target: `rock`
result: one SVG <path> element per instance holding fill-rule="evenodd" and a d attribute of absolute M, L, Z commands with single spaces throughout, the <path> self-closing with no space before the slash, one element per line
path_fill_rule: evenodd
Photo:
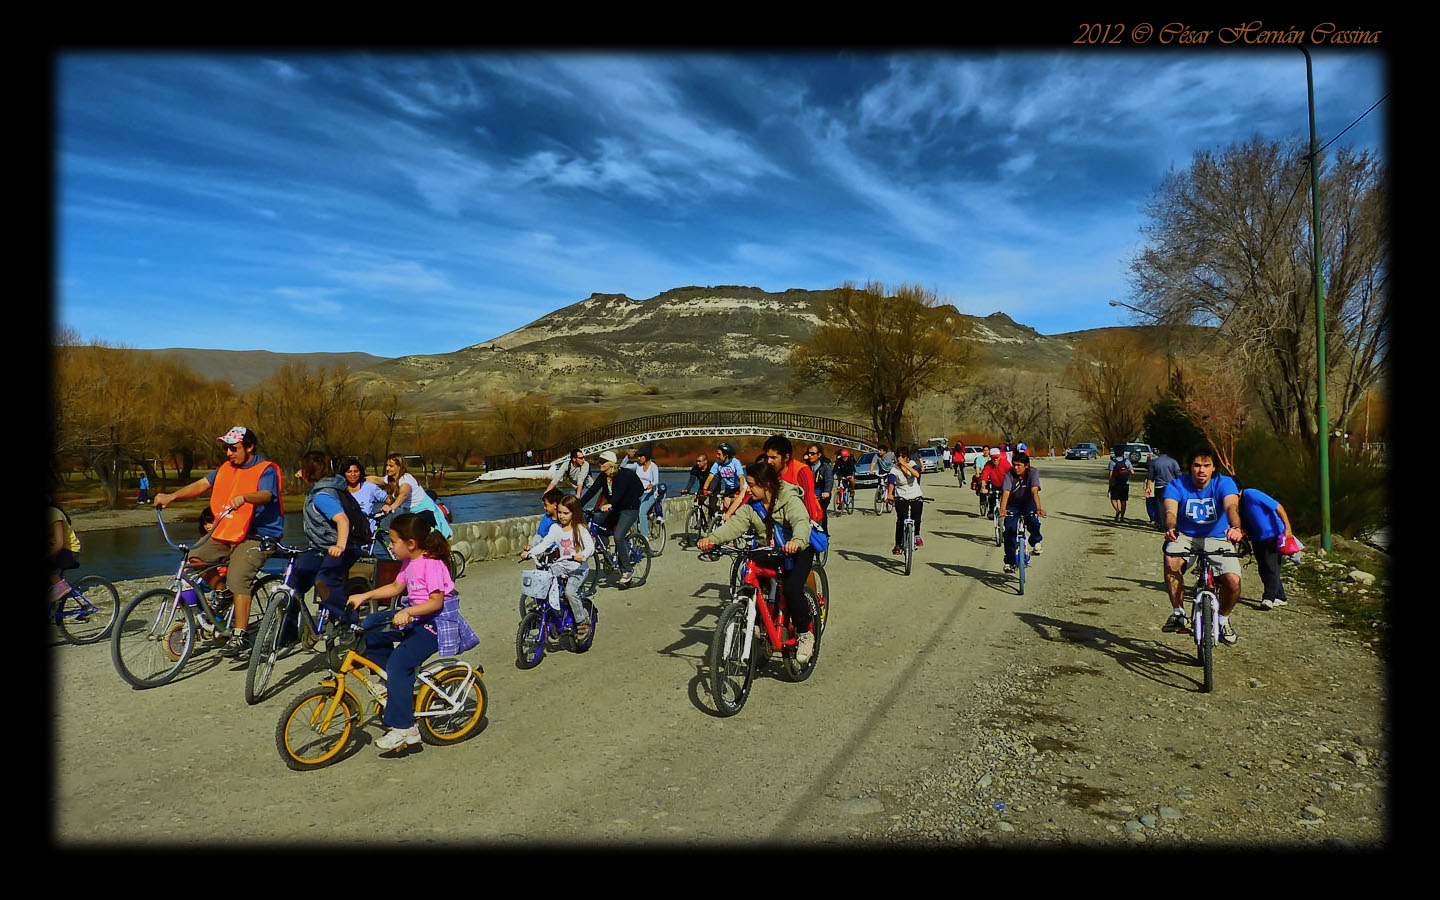
<path fill-rule="evenodd" d="M 1143 831 L 1144 827 L 1141 822 L 1134 820 L 1127 820 L 1122 826 L 1124 831 L 1127 835 L 1132 836 Z"/>
<path fill-rule="evenodd" d="M 990 773 L 985 773 L 976 783 L 976 788 L 982 790 L 988 788 L 991 784 L 993 779 Z"/>
<path fill-rule="evenodd" d="M 1002 832 L 1013 832 L 1016 828 L 1008 822 L 1004 821 L 997 822 L 997 829 Z"/>
<path fill-rule="evenodd" d="M 1257 678 L 1251 678 L 1248 685 L 1252 688 L 1257 689 L 1266 687 L 1266 683 Z"/>
<path fill-rule="evenodd" d="M 869 815 L 883 812 L 884 808 L 882 802 L 876 799 L 867 797 L 861 797 L 848 800 L 843 802 L 841 808 L 843 812 L 852 815 Z"/>
<path fill-rule="evenodd" d="M 1384 743 L 1384 739 L 1379 735 L 1356 735 L 1353 739 L 1355 743 L 1367 748 L 1376 749 L 1383 747 Z"/>
<path fill-rule="evenodd" d="M 1173 808 L 1166 806 L 1158 806 L 1157 811 L 1159 818 L 1169 820 L 1177 820 L 1183 818 L 1183 815 Z"/>
<path fill-rule="evenodd" d="M 1349 572 L 1347 576 L 1349 581 L 1365 585 L 1372 585 L 1376 580 L 1374 575 L 1357 569 Z"/>
<path fill-rule="evenodd" d="M 1352 762 L 1358 767 L 1367 767 L 1369 764 L 1368 756 L 1365 750 L 1349 748 L 1342 753 L 1342 757 Z"/>
<path fill-rule="evenodd" d="M 1315 806 L 1311 805 L 1305 807 L 1303 811 L 1306 816 L 1310 818 L 1319 819 L 1325 818 L 1326 814 L 1324 810 Z"/>
<path fill-rule="evenodd" d="M 1147 814 L 1140 817 L 1140 822 L 1146 827 L 1154 827 L 1158 822 L 1157 816 Z"/>

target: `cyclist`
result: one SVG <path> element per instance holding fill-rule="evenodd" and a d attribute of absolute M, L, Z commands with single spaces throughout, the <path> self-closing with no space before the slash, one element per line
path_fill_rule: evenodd
<path fill-rule="evenodd" d="M 1144 486 L 1148 519 L 1159 529 L 1163 529 L 1161 509 L 1165 487 L 1173 480 L 1180 477 L 1182 473 L 1179 463 L 1156 446 L 1154 456 L 1148 465 Z"/>
<path fill-rule="evenodd" d="M 539 521 L 535 535 L 531 537 L 525 548 L 526 553 L 547 536 L 551 527 L 558 522 L 557 516 L 560 503 L 565 495 L 563 491 L 553 488 L 546 491 L 542 496 L 544 511 Z"/>
<path fill-rule="evenodd" d="M 648 514 L 657 502 L 661 474 L 659 466 L 653 462 L 651 448 L 647 446 L 637 449 L 633 449 L 627 452 L 626 460 L 621 466 L 635 472 L 642 485 L 641 500 L 638 511 L 638 526 L 640 534 L 648 541 L 650 537 L 648 525 Z M 660 514 L 663 519 L 663 506 Z"/>
<path fill-rule="evenodd" d="M 633 470 L 620 467 L 614 451 L 606 450 L 600 454 L 600 469 L 603 477 L 596 479 L 580 500 L 582 509 L 597 492 L 602 495 L 603 502 L 596 503 L 596 524 L 611 531 L 614 537 L 616 552 L 622 574 L 620 581 L 621 585 L 629 585 L 632 580 L 631 548 L 627 536 L 630 527 L 637 522 L 643 488 L 639 478 Z"/>
<path fill-rule="evenodd" d="M 1207 446 L 1189 455 L 1189 473 L 1168 483 L 1164 496 L 1165 522 L 1164 577 L 1168 598 L 1174 611 L 1161 630 L 1173 632 L 1188 632 L 1191 628 L 1182 605 L 1183 577 L 1194 551 L 1202 541 L 1207 552 L 1234 553 L 1234 542 L 1242 538 L 1238 488 L 1231 477 L 1215 473 L 1215 452 Z M 1211 560 L 1218 577 L 1220 639 L 1227 644 L 1235 644 L 1238 640 L 1228 616 L 1237 603 L 1241 593 L 1241 573 L 1239 560 L 1232 556 L 1216 555 Z"/>
<path fill-rule="evenodd" d="M 236 579 L 239 590 L 220 589 L 215 575 L 216 599 L 222 612 L 227 601 L 233 598 L 235 615 L 231 637 L 221 652 L 225 657 L 238 657 L 248 652 L 250 644 L 244 625 L 248 623 L 254 582 L 271 553 L 260 549 L 259 537 L 282 538 L 284 529 L 279 466 L 256 453 L 257 439 L 254 432 L 238 424 L 217 439 L 224 447 L 228 459 L 218 469 L 172 493 L 156 494 L 154 505 L 162 510 L 173 502 L 211 492 L 210 507 L 218 519 L 210 539 L 192 550 L 191 565 L 206 566 L 229 562 L 228 578 Z M 227 506 L 233 510 L 223 521 L 220 516 Z"/>
<path fill-rule="evenodd" d="M 695 465 L 687 472 L 687 480 L 681 494 L 686 495 L 691 493 L 691 484 L 693 483 L 696 491 L 699 491 L 705 482 L 709 472 L 707 456 L 702 453 L 697 455 Z"/>
<path fill-rule="evenodd" d="M 50 530 L 47 554 L 47 566 L 52 592 L 62 597 L 68 589 L 59 587 L 63 582 L 62 572 L 81 566 L 78 555 L 81 548 L 81 543 L 73 528 L 70 517 L 51 497 L 47 497 L 47 520 Z"/>
<path fill-rule="evenodd" d="M 896 455 L 892 452 L 888 443 L 882 442 L 880 446 L 880 450 L 873 459 L 870 474 L 878 474 L 880 482 L 884 484 L 887 501 L 893 503 L 893 480 L 890 476 L 896 461 Z"/>
<path fill-rule="evenodd" d="M 988 498 L 987 513 L 998 503 L 1000 493 L 1003 489 L 1005 474 L 1011 469 L 1011 463 L 1006 458 L 1000 448 L 996 446 L 989 449 L 990 458 L 981 469 L 977 475 L 980 485 L 980 493 Z"/>
<path fill-rule="evenodd" d="M 822 515 L 819 520 L 824 531 L 828 534 L 828 508 L 834 487 L 833 468 L 820 447 L 815 444 L 810 444 L 804 456 L 811 470 L 814 484 L 814 490 Z"/>
<path fill-rule="evenodd" d="M 812 569 L 815 552 L 810 546 L 811 519 L 798 486 L 781 480 L 779 471 L 767 462 L 757 462 L 745 468 L 750 493 L 764 511 L 764 516 L 749 504 L 743 504 L 732 517 L 710 534 L 696 543 L 699 550 L 708 551 L 716 545 L 737 539 L 752 528 L 768 544 L 781 545 L 789 558 L 785 562 L 781 584 L 787 615 L 799 636 L 796 647 L 796 660 L 802 664 L 808 662 L 814 651 L 814 637 L 809 631 L 811 616 L 803 591 Z"/>
<path fill-rule="evenodd" d="M 318 581 L 325 585 L 328 594 L 322 604 L 336 622 L 358 621 L 358 615 L 347 608 L 346 576 L 359 554 L 359 547 L 350 541 L 351 525 L 341 494 L 346 492 L 346 479 L 332 474 L 329 457 L 318 449 L 302 454 L 295 476 L 308 487 L 302 511 L 304 530 L 311 549 L 297 558 L 291 584 L 299 595 L 303 595 Z M 354 504 L 355 513 L 363 516 L 358 503 Z"/>
<path fill-rule="evenodd" d="M 1118 522 L 1124 519 L 1128 501 L 1130 481 L 1134 471 L 1132 463 L 1122 447 L 1117 455 L 1110 461 L 1108 476 L 1109 481 L 1108 494 L 1114 512 L 1114 521 Z"/>
<path fill-rule="evenodd" d="M 855 462 L 848 449 L 841 449 L 832 470 L 832 474 L 835 480 L 836 492 L 841 498 L 842 504 L 847 496 L 853 500 L 853 495 L 855 487 Z"/>
<path fill-rule="evenodd" d="M 744 467 L 735 457 L 735 448 L 730 443 L 721 443 L 718 447 L 718 460 L 712 464 L 701 490 L 702 496 L 708 497 L 709 510 L 712 515 L 716 512 L 717 507 L 722 510 L 722 518 L 727 519 L 743 500 L 743 495 L 746 484 Z M 725 508 L 728 501 L 729 509 Z"/>
<path fill-rule="evenodd" d="M 763 448 L 765 459 L 779 474 L 781 480 L 795 485 L 801 489 L 802 498 L 813 522 L 819 523 L 823 519 L 824 511 L 820 506 L 815 487 L 814 475 L 809 466 L 792 458 L 793 446 L 789 439 L 782 434 L 773 435 L 765 441 Z"/>
<path fill-rule="evenodd" d="M 922 494 L 919 482 L 920 474 L 918 465 L 912 465 L 910 447 L 901 445 L 896 452 L 896 463 L 893 471 L 895 500 L 894 507 L 896 515 L 894 555 L 903 555 L 902 543 L 904 531 L 903 524 L 907 517 L 913 519 L 915 534 L 915 545 L 917 549 L 923 547 L 923 541 L 920 537 L 920 527 L 923 508 Z"/>
<path fill-rule="evenodd" d="M 572 448 L 567 458 L 557 463 L 551 470 L 552 476 L 546 491 L 558 488 L 561 483 L 568 481 L 574 486 L 575 494 L 583 491 L 590 472 L 590 467 L 580 448 Z"/>
<path fill-rule="evenodd" d="M 1000 494 L 999 510 L 1005 526 L 1005 558 L 1004 573 L 1013 573 L 1018 551 L 1018 534 L 1017 515 L 1025 516 L 1029 545 L 1033 554 L 1038 556 L 1042 553 L 1039 517 L 1046 516 L 1040 497 L 1041 489 L 1039 473 L 1031 464 L 1028 452 L 1017 449 L 1014 456 L 1012 468 L 1005 473 Z"/>
<path fill-rule="evenodd" d="M 582 643 L 590 637 L 591 629 L 588 614 L 579 595 L 579 589 L 589 572 L 589 559 L 595 552 L 595 541 L 591 534 L 579 500 L 573 495 L 563 495 L 558 504 L 556 512 L 557 520 L 550 525 L 544 537 L 538 542 L 522 551 L 521 558 L 539 559 L 551 546 L 559 546 L 560 558 L 550 567 L 554 577 L 565 579 L 564 599 L 570 606 L 575 621 L 576 637 Z"/>

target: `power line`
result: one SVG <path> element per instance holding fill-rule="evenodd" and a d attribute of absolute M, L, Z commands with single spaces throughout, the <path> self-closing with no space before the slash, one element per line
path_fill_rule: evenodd
<path fill-rule="evenodd" d="M 1369 108 L 1332 139 L 1320 148 L 1318 152 L 1322 152 L 1337 140 L 1345 133 L 1357 124 L 1366 116 L 1388 98 L 1389 91 Z"/>

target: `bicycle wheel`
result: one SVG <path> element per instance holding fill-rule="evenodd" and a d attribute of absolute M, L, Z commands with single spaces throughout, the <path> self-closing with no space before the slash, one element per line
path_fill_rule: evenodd
<path fill-rule="evenodd" d="M 644 582 L 650 572 L 652 552 L 649 542 L 644 538 L 638 535 L 632 535 L 630 539 L 632 554 L 632 578 Z"/>
<path fill-rule="evenodd" d="M 141 594 L 128 603 L 119 614 L 111 638 L 112 660 L 118 673 L 125 681 L 138 688 L 149 688 L 164 685 L 175 678 L 193 653 L 196 639 L 196 627 L 193 611 L 182 602 L 171 616 L 171 608 L 177 601 L 173 590 L 155 589 Z"/>
<path fill-rule="evenodd" d="M 465 556 L 457 550 L 452 550 L 449 559 L 449 563 L 452 579 L 457 579 L 463 576 L 465 571 L 467 561 Z"/>
<path fill-rule="evenodd" d="M 423 741 L 433 745 L 443 745 L 461 742 L 479 733 L 478 727 L 488 707 L 488 695 L 479 671 L 470 672 L 460 665 L 437 672 L 431 679 L 440 691 L 422 682 L 415 701 L 416 722 Z M 437 715 L 420 715 L 431 711 L 444 713 Z"/>
<path fill-rule="evenodd" d="M 1015 558 L 1018 577 L 1018 594 L 1023 596 L 1025 591 L 1027 564 L 1027 545 L 1024 527 L 1017 529 L 1017 538 Z"/>
<path fill-rule="evenodd" d="M 326 713 L 336 694 L 336 687 L 331 686 L 317 686 L 295 698 L 281 715 L 275 733 L 276 747 L 288 768 L 299 771 L 318 769 L 336 762 L 352 742 L 356 727 L 361 720 L 358 701 L 347 691 L 340 695 L 339 704 L 328 724 L 322 728 Z"/>
<path fill-rule="evenodd" d="M 693 548 L 701 537 L 706 534 L 704 530 L 706 523 L 703 511 L 698 504 L 691 508 L 686 519 L 684 539 L 687 546 Z"/>
<path fill-rule="evenodd" d="M 650 520 L 651 546 L 655 555 L 662 555 L 668 540 L 668 535 L 666 523 L 652 514 Z"/>
<path fill-rule="evenodd" d="M 801 682 L 809 678 L 818 662 L 820 649 L 822 628 L 816 626 L 820 620 L 820 610 L 818 602 L 812 591 L 808 587 L 803 590 L 810 611 L 811 619 L 810 631 L 814 636 L 814 644 L 811 657 L 806 663 L 802 664 L 795 659 L 795 646 L 787 646 L 782 654 L 783 667 L 788 679 L 793 682 Z M 794 633 L 787 619 L 785 630 Z"/>
<path fill-rule="evenodd" d="M 252 647 L 247 666 L 244 690 L 245 701 L 249 705 L 254 705 L 262 698 L 276 662 L 284 649 L 282 638 L 283 626 L 291 598 L 282 599 L 280 595 L 289 594 L 288 588 L 277 592 L 262 620 Z"/>
<path fill-rule="evenodd" d="M 1207 595 L 1202 595 L 1203 600 L 1200 604 L 1202 625 L 1197 647 L 1200 662 L 1203 668 L 1203 682 L 1202 691 L 1208 693 L 1214 690 L 1214 668 L 1213 664 L 1215 633 L 1214 607 L 1212 598 Z"/>
<path fill-rule="evenodd" d="M 517 629 L 516 644 L 516 667 L 522 669 L 531 669 L 538 665 L 543 659 L 545 651 L 545 640 L 547 625 L 544 612 L 537 609 L 529 612 L 523 617 Z"/>
<path fill-rule="evenodd" d="M 577 653 L 587 652 L 593 644 L 596 628 L 598 615 L 595 606 L 589 599 L 585 597 L 582 601 L 589 617 L 590 635 L 583 643 L 574 639 L 573 634 L 571 642 L 573 651 Z"/>
<path fill-rule="evenodd" d="M 830 601 L 830 591 L 828 577 L 824 567 L 812 569 L 816 576 L 817 586 L 820 592 L 817 599 L 820 610 L 818 632 L 823 632 L 828 620 L 828 613 Z"/>
<path fill-rule="evenodd" d="M 62 635 L 69 643 L 80 645 L 94 643 L 109 637 L 120 607 L 118 593 L 114 585 L 98 575 L 88 575 L 73 583 L 71 593 L 61 600 L 57 615 L 57 624 Z"/>
<path fill-rule="evenodd" d="M 746 561 L 745 557 L 737 555 L 732 558 L 732 564 L 729 582 L 729 590 L 727 595 L 728 601 L 732 601 L 737 598 L 737 594 L 742 582 L 742 569 Z"/>
<path fill-rule="evenodd" d="M 992 507 L 992 518 L 994 521 L 995 534 L 994 535 L 994 542 L 997 547 L 1003 546 L 1004 532 L 1003 520 L 998 513 L 998 507 Z"/>
<path fill-rule="evenodd" d="M 904 526 L 904 542 L 903 546 L 904 556 L 904 575 L 908 576 L 912 569 L 914 549 L 914 534 L 913 523 L 907 519 Z"/>
<path fill-rule="evenodd" d="M 816 554 L 814 560 L 814 564 L 823 568 L 828 561 L 828 556 L 830 547 L 828 540 L 825 550 Z M 829 537 L 828 532 L 825 536 Z"/>
<path fill-rule="evenodd" d="M 883 491 L 877 490 L 874 496 L 873 503 L 873 511 L 877 517 L 883 514 L 885 504 Z"/>
<path fill-rule="evenodd" d="M 752 685 L 755 669 L 755 652 L 745 653 L 747 612 L 754 589 L 748 586 L 742 589 L 741 595 L 720 614 L 708 656 L 712 697 L 721 716 L 728 717 L 738 713 L 746 701 Z"/>

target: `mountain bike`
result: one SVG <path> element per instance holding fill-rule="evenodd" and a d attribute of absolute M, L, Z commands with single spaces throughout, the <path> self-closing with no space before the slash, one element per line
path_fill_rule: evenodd
<path fill-rule="evenodd" d="M 1227 557 L 1238 558 L 1244 556 L 1243 552 L 1207 551 L 1203 548 L 1207 539 L 1192 539 L 1192 550 L 1190 554 L 1165 554 L 1194 560 L 1196 576 L 1191 611 L 1192 632 L 1196 644 L 1198 661 L 1203 669 L 1202 692 L 1211 693 L 1214 687 L 1214 649 L 1219 640 L 1219 624 L 1218 593 L 1214 584 L 1212 557 Z"/>
<path fill-rule="evenodd" d="M 277 579 L 267 579 L 262 588 L 266 591 L 265 608 L 248 661 L 245 688 L 246 704 L 253 705 L 262 700 L 275 664 L 279 658 L 297 643 L 306 651 L 313 650 L 318 643 L 331 641 L 336 623 L 332 622 L 329 609 L 320 606 L 319 614 L 313 617 L 305 600 L 291 585 L 296 561 L 306 550 L 283 545 L 269 538 L 261 540 L 262 548 L 288 560 L 283 574 Z M 318 583 L 311 596 L 319 603 Z"/>
<path fill-rule="evenodd" d="M 564 578 L 548 571 L 559 556 L 558 548 L 552 548 L 535 561 L 537 567 L 522 580 L 522 604 L 526 605 L 516 634 L 516 664 L 518 668 L 529 669 L 539 665 L 548 649 L 567 648 L 576 653 L 584 653 L 593 645 L 598 613 L 589 597 L 580 598 L 589 617 L 590 633 L 583 642 L 577 637 L 574 617 L 567 600 L 563 598 Z M 557 594 L 558 610 L 549 601 L 552 593 Z"/>
<path fill-rule="evenodd" d="M 887 489 L 887 476 L 882 476 L 877 483 L 873 504 L 874 511 L 877 516 L 887 515 L 893 511 L 893 500 L 888 496 Z"/>
<path fill-rule="evenodd" d="M 206 576 L 223 568 L 219 563 L 199 570 L 191 569 L 188 562 L 190 552 L 211 538 L 209 532 L 193 545 L 177 544 L 170 540 L 160 511 L 157 507 L 156 512 L 164 541 L 180 553 L 179 565 L 169 587 L 147 591 L 132 599 L 120 612 L 111 636 L 111 656 L 117 671 L 124 680 L 138 688 L 149 688 L 164 685 L 176 677 L 195 651 L 197 627 L 205 639 L 223 641 L 233 628 L 234 606 L 230 606 L 222 613 L 216 608 Z M 247 631 L 263 616 L 269 592 L 265 587 L 267 582 L 279 580 L 271 574 L 257 580 L 252 598 L 249 621 L 244 625 Z M 233 511 L 227 507 L 217 519 L 217 524 Z"/>
<path fill-rule="evenodd" d="M 657 499 L 647 514 L 647 521 L 650 537 L 646 539 L 654 555 L 658 556 L 662 554 L 667 541 L 667 532 L 663 506 L 665 499 L 666 487 L 663 483 L 657 487 Z M 632 528 L 629 534 L 632 539 L 639 534 L 638 522 Z"/>
<path fill-rule="evenodd" d="M 746 551 L 718 545 L 710 553 L 746 557 L 744 581 L 736 597 L 720 614 L 708 657 L 711 693 L 720 715 L 727 717 L 738 713 L 747 700 L 761 655 L 767 661 L 778 654 L 786 677 L 793 682 L 805 681 L 817 666 L 822 636 L 828 616 L 828 602 L 818 598 L 807 588 L 805 593 L 812 619 L 809 632 L 815 636 L 811 658 L 803 664 L 794 659 L 797 636 L 785 613 L 781 585 L 784 554 L 776 548 L 766 547 Z M 759 643 L 755 632 L 757 623 L 761 626 L 763 644 Z"/>
<path fill-rule="evenodd" d="M 1003 546 L 1004 538 L 1004 524 L 999 509 L 999 491 L 992 490 L 989 495 L 991 499 L 987 515 L 992 520 L 994 529 L 994 542 L 997 547 Z"/>
<path fill-rule="evenodd" d="M 957 482 L 957 485 L 963 489 L 965 487 L 964 466 L 963 464 L 953 464 L 952 467 L 954 471 Z"/>
<path fill-rule="evenodd" d="M 1018 581 L 1018 594 L 1024 596 L 1026 580 L 1026 572 L 1030 558 L 1026 517 L 1022 512 L 1007 510 L 1007 516 L 1014 516 L 1018 518 L 1017 524 L 1015 565 Z"/>
<path fill-rule="evenodd" d="M 903 574 L 907 576 L 911 573 L 916 537 L 914 520 L 908 514 L 902 522 L 903 535 L 902 542 L 903 559 L 904 565 Z M 934 502 L 934 498 L 922 497 L 918 500 L 922 502 Z"/>
<path fill-rule="evenodd" d="M 618 545 L 612 551 L 605 540 L 613 536 L 611 531 L 596 524 L 593 510 L 587 517 L 589 528 L 596 544 L 596 553 L 592 556 L 590 570 L 581 588 L 581 596 L 592 597 L 599 586 L 600 569 L 604 569 L 607 576 L 619 576 L 621 569 L 618 560 Z M 651 553 L 649 543 L 637 534 L 631 533 L 628 538 L 633 581 L 644 581 L 648 575 L 651 564 Z"/>
<path fill-rule="evenodd" d="M 361 654 L 365 633 L 391 626 L 383 621 L 366 629 L 354 624 L 338 630 L 336 640 L 326 653 L 332 672 L 321 684 L 295 697 L 280 716 L 275 733 L 276 747 L 284 763 L 294 771 L 323 768 L 343 758 L 353 743 L 360 724 L 383 712 L 387 697 L 385 670 Z M 426 664 L 417 674 L 414 697 L 414 715 L 423 742 L 433 745 L 455 744 L 475 736 L 488 709 L 488 694 L 483 681 L 483 668 L 455 657 L 442 657 Z M 369 691 L 370 707 L 368 716 L 356 695 L 347 685 L 347 676 L 359 681 Z"/>
<path fill-rule="evenodd" d="M 855 510 L 854 499 L 855 490 L 848 478 L 838 477 L 836 481 L 836 500 L 835 515 L 853 514 Z"/>
<path fill-rule="evenodd" d="M 65 641 L 75 645 L 91 644 L 109 637 L 119 609 L 118 591 L 111 582 L 97 575 L 88 575 L 71 583 L 59 572 L 61 581 L 51 587 L 47 616 L 51 618 Z"/>

